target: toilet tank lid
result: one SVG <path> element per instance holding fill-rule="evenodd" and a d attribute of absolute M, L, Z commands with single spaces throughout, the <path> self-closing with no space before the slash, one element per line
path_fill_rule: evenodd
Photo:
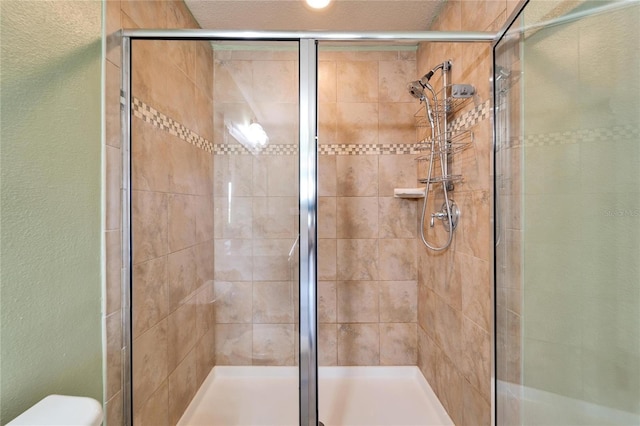
<path fill-rule="evenodd" d="M 32 425 L 45 426 L 52 425 L 99 426 L 102 422 L 103 414 L 101 404 L 94 399 L 86 397 L 59 395 L 49 395 L 7 424 L 7 426 Z"/>

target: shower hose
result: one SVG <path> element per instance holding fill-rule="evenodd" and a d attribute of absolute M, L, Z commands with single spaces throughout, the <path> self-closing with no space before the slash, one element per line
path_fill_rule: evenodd
<path fill-rule="evenodd" d="M 436 251 L 442 251 L 449 247 L 453 238 L 453 221 L 450 203 L 449 202 L 447 186 L 447 177 L 444 172 L 447 169 L 444 156 L 448 149 L 447 145 L 446 128 L 444 135 L 441 131 L 438 116 L 434 121 L 433 112 L 427 97 L 425 95 L 424 100 L 426 106 L 427 116 L 431 126 L 431 145 L 428 170 L 420 224 L 420 234 L 422 241 L 427 248 Z M 445 245 L 437 247 L 428 242 L 425 235 L 425 219 L 432 176 L 433 168 L 434 155 L 437 150 L 441 166 L 443 172 L 442 183 L 443 192 L 446 209 L 448 230 L 448 238 Z M 433 96 L 434 104 L 438 105 L 437 94 L 429 87 Z M 439 140 L 444 136 L 444 141 Z M 437 138 L 436 135 L 436 124 L 437 126 Z"/>

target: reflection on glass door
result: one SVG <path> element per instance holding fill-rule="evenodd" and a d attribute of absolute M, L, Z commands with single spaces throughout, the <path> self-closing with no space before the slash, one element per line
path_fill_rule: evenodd
<path fill-rule="evenodd" d="M 638 119 L 640 115 L 640 5 L 636 2 L 587 2 L 580 4 L 558 1 L 529 3 L 495 50 L 496 116 L 497 241 L 496 262 L 497 328 L 497 424 L 640 424 L 640 271 L 637 264 L 640 257 L 640 131 Z"/>

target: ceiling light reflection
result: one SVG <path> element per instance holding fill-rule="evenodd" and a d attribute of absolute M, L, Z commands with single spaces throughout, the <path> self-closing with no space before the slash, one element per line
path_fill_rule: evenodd
<path fill-rule="evenodd" d="M 256 153 L 262 150 L 269 142 L 269 138 L 263 127 L 258 123 L 254 121 L 248 125 L 244 124 L 237 124 L 233 122 L 227 122 L 226 127 L 230 135 L 250 151 Z"/>
<path fill-rule="evenodd" d="M 331 0 L 305 0 L 307 4 L 311 7 L 315 9 L 320 9 L 325 8 L 329 4 Z"/>

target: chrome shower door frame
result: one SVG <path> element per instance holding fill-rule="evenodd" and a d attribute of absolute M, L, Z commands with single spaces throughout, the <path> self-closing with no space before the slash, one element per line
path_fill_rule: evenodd
<path fill-rule="evenodd" d="M 132 425 L 132 359 L 131 308 L 132 259 L 131 210 L 131 119 L 132 115 L 131 82 L 131 41 L 136 39 L 225 41 L 295 41 L 299 43 L 299 154 L 300 276 L 300 340 L 299 367 L 300 425 L 317 426 L 319 422 L 318 415 L 317 320 L 317 180 L 318 127 L 317 106 L 317 50 L 319 41 L 362 41 L 387 42 L 391 41 L 432 42 L 492 42 L 495 38 L 495 33 L 477 32 L 441 32 L 429 31 L 407 32 L 361 32 L 287 31 L 181 30 L 148 29 L 144 30 L 122 30 L 122 84 L 120 100 L 121 104 L 122 164 L 122 247 L 123 365 L 123 397 L 124 425 Z"/>

